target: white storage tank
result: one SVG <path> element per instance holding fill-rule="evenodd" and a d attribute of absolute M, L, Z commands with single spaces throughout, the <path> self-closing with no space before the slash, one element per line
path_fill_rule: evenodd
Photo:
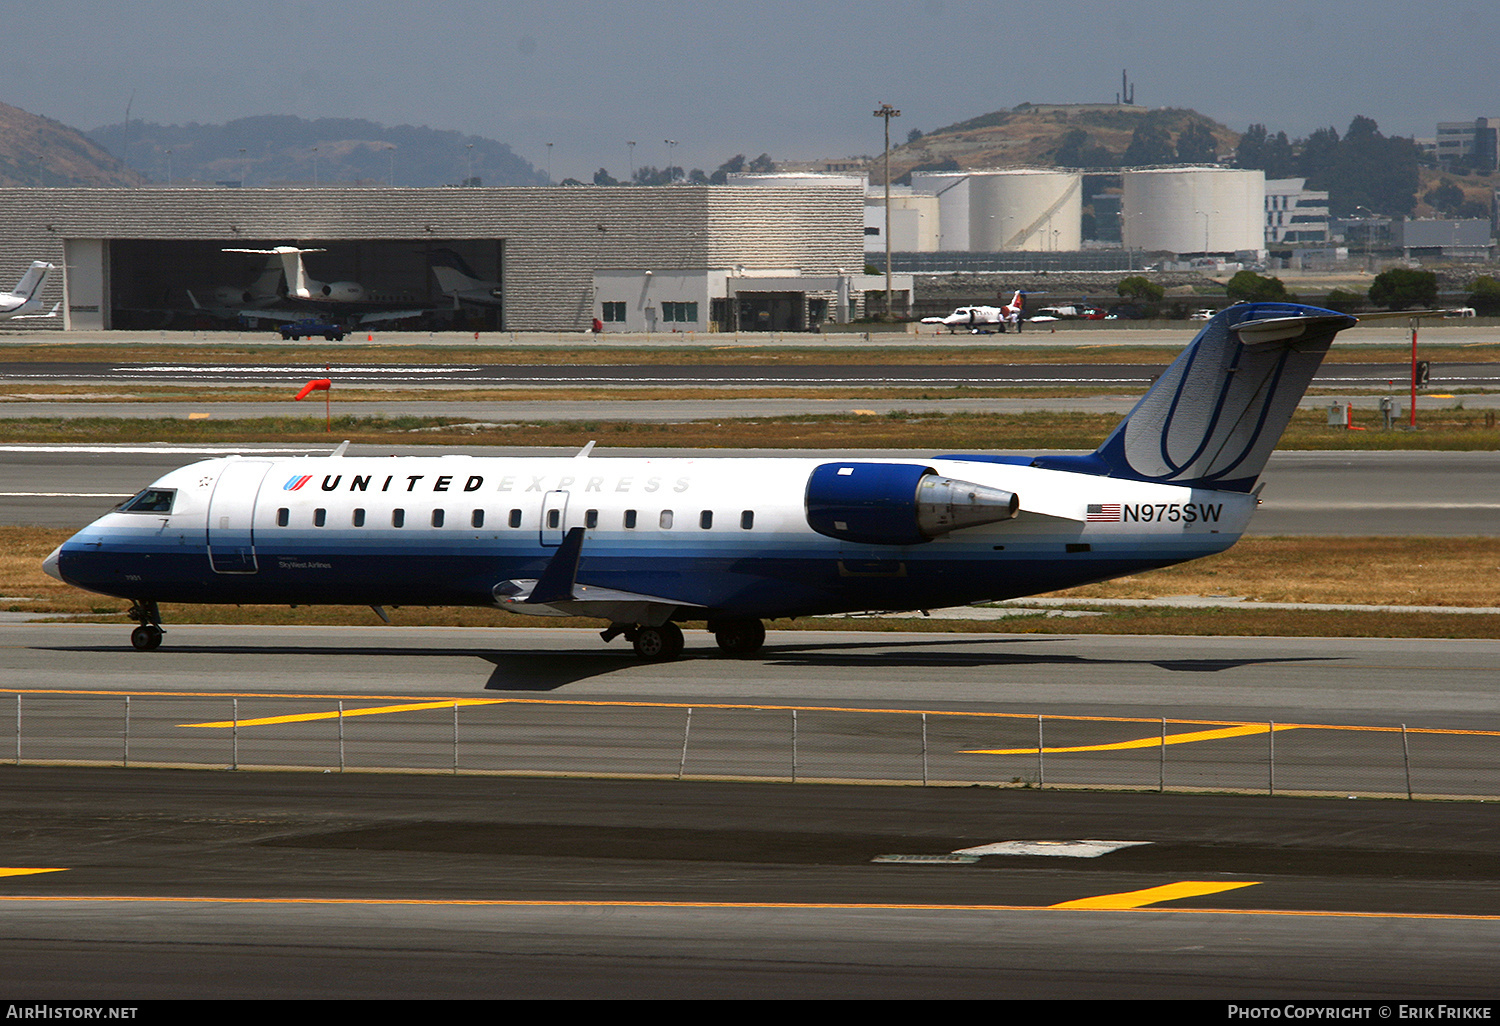
<path fill-rule="evenodd" d="M 1122 174 L 1123 190 L 1121 212 L 1124 246 L 1129 249 L 1183 253 L 1229 253 L 1264 250 L 1264 209 L 1265 177 L 1263 171 L 1205 167 L 1131 170 Z"/>
<path fill-rule="evenodd" d="M 1081 248 L 1082 179 L 1078 173 L 1035 169 L 1002 169 L 965 172 L 913 173 L 913 191 L 934 193 L 940 199 L 941 249 L 983 252 L 1012 251 L 1075 251 Z"/>

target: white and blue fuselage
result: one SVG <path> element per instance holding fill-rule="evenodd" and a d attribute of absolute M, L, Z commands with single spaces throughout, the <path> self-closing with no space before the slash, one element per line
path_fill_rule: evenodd
<path fill-rule="evenodd" d="M 695 458 L 525 458 L 465 456 L 379 457 L 221 458 L 177 469 L 67 541 L 47 561 L 47 571 L 79 587 L 132 600 L 139 649 L 160 644 L 160 602 L 487 606 L 521 613 L 597 616 L 652 659 L 674 656 L 682 644 L 676 621 L 705 621 L 727 650 L 754 651 L 765 635 L 761 620 L 855 611 L 941 608 L 1029 595 L 1166 566 L 1222 551 L 1239 539 L 1256 504 L 1256 479 L 1335 333 L 1356 322 L 1345 315 L 1286 303 L 1232 306 L 1212 320 L 1096 452 L 1085 456 L 1002 457 L 975 455 L 881 459 Z"/>
<path fill-rule="evenodd" d="M 578 582 L 672 601 L 705 617 L 781 617 L 876 609 L 936 608 L 1032 594 L 1175 563 L 1224 550 L 1243 532 L 1256 500 L 1244 493 L 1109 479 L 1011 464 L 953 459 L 909 460 L 520 458 L 441 457 L 214 459 L 172 471 L 143 493 L 150 500 L 108 514 L 74 536 L 55 555 L 61 577 L 86 589 L 129 599 L 170 602 L 513 606 L 497 603 L 494 588 L 503 581 L 539 579 L 572 528 L 584 528 Z M 874 543 L 823 535 L 809 525 L 807 491 L 815 469 L 836 464 L 839 468 L 909 467 L 1015 494 L 1020 506 L 1014 518 L 902 543 Z M 915 516 L 897 507 L 888 514 L 902 528 Z"/>

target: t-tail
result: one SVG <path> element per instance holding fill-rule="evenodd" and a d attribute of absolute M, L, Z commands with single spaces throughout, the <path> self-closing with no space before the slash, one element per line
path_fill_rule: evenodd
<path fill-rule="evenodd" d="M 1096 451 L 1086 456 L 1043 456 L 1034 461 L 1035 466 L 1127 479 L 1244 492 L 1251 491 L 1337 333 L 1357 323 L 1356 317 L 1320 308 L 1282 303 L 1234 305 L 1215 315 Z"/>
<path fill-rule="evenodd" d="M 14 296 L 27 300 L 33 299 L 41 290 L 50 272 L 54 268 L 53 264 L 43 261 L 33 261 L 12 292 Z"/>

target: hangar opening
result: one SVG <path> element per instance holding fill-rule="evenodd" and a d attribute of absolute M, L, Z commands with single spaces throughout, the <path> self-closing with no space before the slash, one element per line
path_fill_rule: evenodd
<path fill-rule="evenodd" d="M 291 320 L 315 319 L 353 329 L 378 325 L 385 330 L 500 330 L 504 325 L 504 241 L 495 239 L 448 239 L 302 240 L 241 238 L 209 241 L 114 239 L 95 249 L 104 264 L 95 280 L 104 285 L 95 305 L 73 288 L 73 308 L 98 305 L 103 328 L 152 329 L 274 328 Z M 94 276 L 78 273 L 73 284 L 84 285 Z M 303 251 L 278 254 L 277 248 Z"/>

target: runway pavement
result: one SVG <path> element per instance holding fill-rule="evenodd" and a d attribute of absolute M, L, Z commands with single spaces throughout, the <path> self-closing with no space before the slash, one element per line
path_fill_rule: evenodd
<path fill-rule="evenodd" d="M 7 864 L 49 871 L 0 877 L 6 926 L 0 986 L 10 999 L 551 997 L 954 998 L 1195 998 L 1209 1000 L 1494 1001 L 1493 947 L 1500 924 L 1493 819 L 1482 806 L 947 789 L 814 787 L 703 783 L 22 769 L 0 796 L 4 823 L 46 826 L 6 830 Z M 1057 841 L 1083 837 L 1136 843 L 1093 858 L 1019 854 L 954 859 L 948 852 L 1011 840 Z M 948 861 L 875 861 L 893 855 Z"/>
<path fill-rule="evenodd" d="M 1500 833 L 1488 805 L 987 788 L 855 787 L 827 784 L 602 779 L 69 769 L 24 764 L 1 768 L 0 825 L 7 851 L 0 893 L 7 924 L 0 988 L 13 998 L 578 996 L 1085 997 L 1494 1000 L 1498 988 L 1489 963 L 1500 925 Z M 679 746 L 684 704 L 707 716 L 746 701 L 783 723 L 788 706 L 802 708 L 801 757 L 813 763 L 831 706 L 874 719 L 839 745 L 887 752 L 915 720 L 869 710 L 1068 715 L 1253 717 L 1338 723 L 1392 721 L 1491 730 L 1500 725 L 1491 682 L 1497 646 L 1486 642 L 900 635 L 774 633 L 762 659 L 693 658 L 646 666 L 583 631 L 174 627 L 159 652 L 129 652 L 119 626 L 0 626 L 0 677 L 23 690 L 24 722 L 60 743 L 113 723 L 127 693 L 144 732 L 151 703 L 178 703 L 164 722 L 183 735 L 182 702 L 307 703 L 390 706 L 390 700 L 521 699 L 504 714 L 535 725 L 511 744 L 575 746 L 580 772 L 640 758 L 629 709 L 671 702 Z M 449 731 L 442 715 L 386 708 L 363 723 L 405 721 L 440 745 Z M 536 701 L 574 703 L 568 729 L 524 716 Z M 270 728 L 326 753 L 328 730 L 305 721 Z M 1082 837 L 1129 844 L 1090 858 L 1055 854 Z M 66 705 L 95 710 L 66 729 L 41 725 Z M 703 718 L 692 747 L 732 742 Z M 248 753 L 265 727 L 245 722 L 237 741 Z M 1368 758 L 1350 741 L 1328 768 Z M 1294 733 L 1276 735 L 1296 766 Z M 607 734 L 582 729 L 580 716 L 594 717 Z M 1266 735 L 1237 742 L 1263 753 Z M 770 748 L 752 732 L 738 743 Z"/>

